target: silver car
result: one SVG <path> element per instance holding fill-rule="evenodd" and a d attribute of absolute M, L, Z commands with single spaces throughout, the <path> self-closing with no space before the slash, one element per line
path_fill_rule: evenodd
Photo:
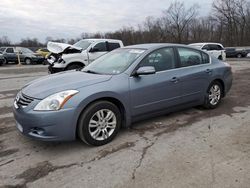
<path fill-rule="evenodd" d="M 13 112 L 19 131 L 25 135 L 36 139 L 48 141 L 63 140 L 73 140 L 78 137 L 83 141 L 89 144 L 97 146 L 105 144 L 111 141 L 117 134 L 120 128 L 130 126 L 133 122 L 153 116 L 156 116 L 189 107 L 202 105 L 206 108 L 212 109 L 217 107 L 222 99 L 230 89 L 232 84 L 232 74 L 230 65 L 215 58 L 200 50 L 183 45 L 171 44 L 143 44 L 120 48 L 109 53 L 99 58 L 92 63 L 81 70 L 55 74 L 43 77 L 28 84 L 18 93 L 14 102 Z"/>

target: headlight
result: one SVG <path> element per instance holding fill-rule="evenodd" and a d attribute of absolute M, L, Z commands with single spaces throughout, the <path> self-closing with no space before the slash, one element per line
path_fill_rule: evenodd
<path fill-rule="evenodd" d="M 74 90 L 67 90 L 49 96 L 41 101 L 35 106 L 34 110 L 37 111 L 55 111 L 60 110 L 67 101 L 72 97 L 80 91 Z"/>

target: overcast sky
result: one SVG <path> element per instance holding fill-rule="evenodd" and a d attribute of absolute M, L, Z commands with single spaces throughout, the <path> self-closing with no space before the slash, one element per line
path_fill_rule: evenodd
<path fill-rule="evenodd" d="M 14 42 L 20 41 L 20 39 L 28 37 L 33 38 L 37 38 L 43 42 L 48 35 L 54 38 L 73 38 L 80 37 L 82 32 L 91 32 L 89 33 L 112 31 L 119 29 L 123 26 L 135 26 L 143 22 L 147 16 L 152 16 L 157 17 L 161 15 L 163 10 L 167 9 L 168 7 L 173 1 L 169 0 L 0 0 L 0 36 L 7 36 Z M 212 0 L 185 0 L 185 4 L 189 6 L 197 2 L 200 6 L 200 15 L 208 14 L 211 8 L 211 4 Z"/>

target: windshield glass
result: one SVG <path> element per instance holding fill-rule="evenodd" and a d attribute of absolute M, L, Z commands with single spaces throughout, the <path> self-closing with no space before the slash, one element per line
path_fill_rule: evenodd
<path fill-rule="evenodd" d="M 74 44 L 74 46 L 82 48 L 83 50 L 87 49 L 90 45 L 91 43 L 89 41 L 85 40 L 82 40 L 78 41 L 78 42 Z"/>
<path fill-rule="evenodd" d="M 3 53 L 5 49 L 6 48 L 0 48 L 0 53 Z"/>
<path fill-rule="evenodd" d="M 33 51 L 27 48 L 20 48 L 20 51 L 24 53 L 35 53 Z M 18 48 L 18 50 L 19 50 L 19 49 Z"/>
<path fill-rule="evenodd" d="M 99 58 L 84 68 L 82 71 L 91 73 L 102 74 L 110 74 L 114 75 L 115 74 L 119 74 L 125 71 L 137 58 L 141 56 L 141 54 L 146 50 L 140 49 L 117 49 Z"/>

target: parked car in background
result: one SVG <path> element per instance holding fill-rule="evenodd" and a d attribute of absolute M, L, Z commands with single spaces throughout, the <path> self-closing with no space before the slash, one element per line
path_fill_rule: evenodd
<path fill-rule="evenodd" d="M 195 43 L 191 44 L 188 44 L 191 46 L 202 50 L 205 51 L 211 55 L 217 58 L 218 59 L 225 61 L 226 59 L 226 55 L 225 50 L 222 44 L 216 43 Z"/>
<path fill-rule="evenodd" d="M 46 48 L 41 48 L 37 50 L 36 53 L 39 54 L 45 58 L 50 54 L 49 50 Z"/>
<path fill-rule="evenodd" d="M 0 66 L 4 64 L 5 60 L 2 54 L 0 52 Z"/>
<path fill-rule="evenodd" d="M 209 109 L 214 109 L 219 105 L 222 98 L 226 96 L 231 87 L 232 81 L 232 73 L 230 65 L 215 58 L 200 50 L 183 45 L 165 44 L 142 44 L 117 49 L 102 56 L 81 70 L 75 71 L 69 71 L 63 74 L 56 74 L 47 76 L 34 81 L 28 84 L 18 93 L 14 102 L 14 106 L 13 110 L 17 125 L 17 127 L 21 133 L 29 137 L 41 140 L 52 141 L 73 140 L 79 138 L 86 143 L 97 146 L 105 144 L 109 142 L 115 137 L 122 126 L 130 126 L 132 122 L 182 109 L 189 107 L 202 105 Z"/>
<path fill-rule="evenodd" d="M 248 48 L 246 49 L 247 55 L 246 57 L 250 57 L 250 49 Z"/>
<path fill-rule="evenodd" d="M 31 50 L 27 48 L 21 47 L 1 47 L 0 49 L 0 53 L 2 53 L 4 58 L 4 63 L 7 64 L 10 62 L 18 63 L 18 53 L 19 55 L 20 61 L 26 64 L 39 63 L 43 63 L 44 59 L 45 60 L 43 56 L 40 55 L 35 53 Z"/>
<path fill-rule="evenodd" d="M 48 42 L 47 47 L 48 49 L 51 53 L 47 59 L 48 63 L 49 63 L 48 72 L 51 73 L 56 73 L 62 71 L 77 69 L 82 68 L 101 56 L 113 50 L 118 48 L 123 47 L 123 42 L 119 40 L 109 39 L 83 39 L 73 45 L 65 44 L 64 43 Z"/>
<path fill-rule="evenodd" d="M 226 57 L 235 57 L 239 58 L 246 57 L 248 53 L 245 49 L 230 48 L 225 48 L 226 52 Z"/>

